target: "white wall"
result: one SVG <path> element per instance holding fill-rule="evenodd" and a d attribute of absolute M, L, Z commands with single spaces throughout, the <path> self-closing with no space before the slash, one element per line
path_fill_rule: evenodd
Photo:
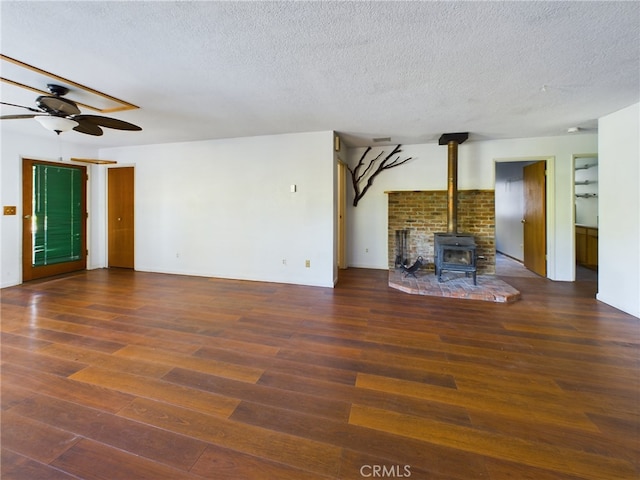
<path fill-rule="evenodd" d="M 101 157 L 118 161 L 118 166 L 135 166 L 135 269 L 145 271 L 278 282 L 330 287 L 334 285 L 334 270 L 335 206 L 334 191 L 335 173 L 333 131 L 323 132 L 105 149 L 100 152 Z M 291 193 L 291 185 L 296 185 L 296 193 Z M 305 267 L 305 260 L 310 260 L 310 268 Z"/>
<path fill-rule="evenodd" d="M 598 299 L 635 316 L 640 317 L 640 135 L 640 104 L 636 104 L 599 119 L 599 170 L 598 174 L 599 200 L 599 246 Z"/>
<path fill-rule="evenodd" d="M 548 246 L 548 275 L 550 279 L 570 281 L 575 278 L 575 251 L 573 225 L 574 206 L 573 189 L 573 154 L 593 153 L 597 148 L 597 134 L 583 134 L 552 137 L 485 141 L 467 141 L 459 146 L 458 189 L 494 189 L 495 161 L 547 159 L 549 184 L 547 189 L 548 223 L 547 227 L 550 240 Z M 349 206 L 348 257 L 349 265 L 357 267 L 386 269 L 388 265 L 387 254 L 387 195 L 383 192 L 398 190 L 446 190 L 447 174 L 447 147 L 435 144 L 403 145 L 401 157 L 410 156 L 415 159 L 402 166 L 385 171 L 376 178 L 372 187 L 356 207 Z M 349 164 L 355 166 L 364 150 L 358 148 L 349 151 Z M 373 158 L 383 147 L 375 147 L 368 157 Z M 350 188 L 351 199 L 354 194 Z"/>
<path fill-rule="evenodd" d="M 16 285 L 22 282 L 22 221 L 23 217 L 22 204 L 22 158 L 26 158 L 49 161 L 58 161 L 61 155 L 67 164 L 70 157 L 87 158 L 97 158 L 98 150 L 70 143 L 68 139 L 78 134 L 74 132 L 64 133 L 58 138 L 52 132 L 50 137 L 24 135 L 2 129 L 1 143 L 0 182 L 0 201 L 3 206 L 17 206 L 17 215 L 8 216 L 2 215 L 0 222 L 0 288 Z M 89 213 L 87 240 L 89 252 L 88 267 L 95 263 L 94 254 L 100 251 L 94 240 L 98 236 L 94 233 L 99 222 L 93 215 L 101 210 L 98 205 L 90 200 L 87 206 Z M 91 165 L 89 169 L 88 194 L 90 199 L 96 179 L 93 174 L 98 169 Z"/>

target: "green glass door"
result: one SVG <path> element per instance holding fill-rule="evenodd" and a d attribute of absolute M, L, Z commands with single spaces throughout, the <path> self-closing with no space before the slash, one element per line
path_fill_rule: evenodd
<path fill-rule="evenodd" d="M 23 281 L 82 269 L 86 269 L 86 167 L 28 160 L 24 160 L 23 169 L 23 209 L 24 213 L 23 234 Z"/>

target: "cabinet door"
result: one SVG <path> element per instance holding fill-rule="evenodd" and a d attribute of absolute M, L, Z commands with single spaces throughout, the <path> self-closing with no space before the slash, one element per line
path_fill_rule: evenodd
<path fill-rule="evenodd" d="M 586 241 L 587 245 L 587 255 L 586 264 L 593 268 L 597 267 L 598 263 L 598 230 L 594 228 L 588 228 L 587 231 Z"/>

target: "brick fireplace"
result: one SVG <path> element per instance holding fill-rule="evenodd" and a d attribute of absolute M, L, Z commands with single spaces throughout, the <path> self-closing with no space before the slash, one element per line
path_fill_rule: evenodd
<path fill-rule="evenodd" d="M 434 254 L 434 233 L 447 231 L 447 190 L 441 191 L 400 191 L 388 192 L 388 260 L 389 270 L 394 269 L 397 255 L 396 231 L 407 230 L 405 250 L 409 262 L 413 263 L 419 255 L 425 259 L 428 269 L 433 270 Z M 478 274 L 495 274 L 495 196 L 493 190 L 459 190 L 458 195 L 458 229 L 474 236 L 478 254 L 477 269 Z"/>

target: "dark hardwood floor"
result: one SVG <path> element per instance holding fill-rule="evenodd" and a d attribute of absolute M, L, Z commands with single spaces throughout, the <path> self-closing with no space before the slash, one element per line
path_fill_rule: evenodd
<path fill-rule="evenodd" d="M 404 478 L 438 480 L 616 480 L 640 478 L 639 320 L 596 301 L 594 281 L 563 283 L 523 276 L 502 278 L 522 292 L 522 300 L 512 304 L 413 296 L 387 288 L 387 271 L 351 269 L 342 272 L 336 289 L 153 274 L 121 270 L 95 270 L 1 290 L 2 338 L 2 479 L 36 480 L 81 479 L 127 480 L 150 479 L 323 479 Z"/>

